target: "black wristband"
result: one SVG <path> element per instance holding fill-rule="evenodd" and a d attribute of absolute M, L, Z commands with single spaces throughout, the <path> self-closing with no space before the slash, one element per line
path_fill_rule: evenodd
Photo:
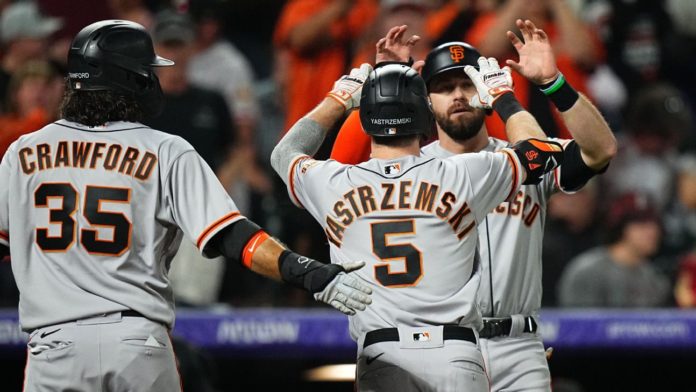
<path fill-rule="evenodd" d="M 409 66 L 409 67 L 413 65 L 415 60 L 411 57 L 409 57 L 408 61 L 404 62 L 400 61 L 383 61 L 376 64 L 374 68 L 376 69 L 377 68 L 392 64 Z"/>
<path fill-rule="evenodd" d="M 516 113 L 524 110 L 524 109 L 511 91 L 510 93 L 505 93 L 493 102 L 493 109 L 497 112 L 501 119 L 506 123 L 509 117 Z"/>
<path fill-rule="evenodd" d="M 571 108 L 576 103 L 579 98 L 579 94 L 564 78 L 563 74 L 559 73 L 558 77 L 552 82 L 539 86 L 539 88 L 554 104 L 559 111 L 564 112 Z"/>
<path fill-rule="evenodd" d="M 334 278 L 339 273 L 344 271 L 342 266 L 335 264 L 325 264 L 305 256 L 300 255 L 286 249 L 281 254 L 278 259 L 280 275 L 283 281 L 295 287 L 305 289 L 311 293 L 315 293 L 324 289 Z"/>

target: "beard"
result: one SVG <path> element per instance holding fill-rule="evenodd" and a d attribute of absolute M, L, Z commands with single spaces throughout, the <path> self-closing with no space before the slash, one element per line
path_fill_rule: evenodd
<path fill-rule="evenodd" d="M 456 141 L 465 141 L 470 139 L 477 135 L 480 132 L 484 122 L 485 116 L 485 111 L 481 109 L 476 109 L 472 108 L 467 105 L 466 108 L 471 115 L 461 115 L 454 119 L 449 118 L 453 110 L 451 107 L 446 113 L 437 112 L 435 115 L 436 122 L 449 137 Z"/>

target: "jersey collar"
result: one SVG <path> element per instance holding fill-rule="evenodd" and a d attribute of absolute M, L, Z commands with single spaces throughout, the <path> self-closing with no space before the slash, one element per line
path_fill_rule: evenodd
<path fill-rule="evenodd" d="M 91 127 L 76 122 L 72 122 L 64 119 L 60 119 L 54 123 L 56 124 L 65 127 L 88 132 L 108 132 L 123 131 L 137 129 L 144 129 L 148 127 L 138 122 L 117 121 L 113 122 L 108 122 L 101 126 Z"/>

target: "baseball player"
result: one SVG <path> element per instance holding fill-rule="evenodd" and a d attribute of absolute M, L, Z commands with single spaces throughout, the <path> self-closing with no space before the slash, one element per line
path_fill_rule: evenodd
<path fill-rule="evenodd" d="M 561 145 L 531 139 L 500 151 L 456 156 L 446 159 L 419 156 L 419 139 L 430 132 L 434 123 L 424 80 L 413 69 L 405 65 L 387 64 L 372 70 L 367 63 L 338 80 L 326 99 L 292 128 L 274 149 L 270 160 L 276 172 L 285 179 L 293 203 L 306 209 L 323 227 L 330 245 L 332 263 L 340 264 L 355 258 L 367 261 L 367 267 L 354 275 L 373 289 L 373 303 L 366 311 L 350 318 L 351 337 L 358 342 L 357 380 L 360 391 L 456 391 L 488 391 L 488 383 L 475 332 L 482 326 L 475 296 L 479 285 L 478 237 L 475 231 L 488 212 L 501 202 L 516 195 L 521 183 L 533 183 L 563 158 Z M 372 159 L 356 166 L 344 165 L 332 160 L 320 161 L 311 158 L 331 126 L 359 102 L 362 125 L 372 140 Z M 509 88 L 501 85 L 496 92 L 483 98 L 511 122 L 510 128 L 534 126 L 535 122 L 529 113 L 524 112 Z"/>
<path fill-rule="evenodd" d="M 507 61 L 516 71 L 536 83 L 559 110 L 575 140 L 559 140 L 565 150 L 563 164 L 553 172 L 543 176 L 538 184 L 523 185 L 512 199 L 499 205 L 486 216 L 478 227 L 479 247 L 482 264 L 481 285 L 478 294 L 484 325 L 480 333 L 480 344 L 493 391 L 550 391 L 550 375 L 543 345 L 537 330 L 538 310 L 541 306 L 542 240 L 548 199 L 554 192 L 578 190 L 590 177 L 604 171 L 616 150 L 616 142 L 611 131 L 595 107 L 584 97 L 573 90 L 558 71 L 546 34 L 531 22 L 518 20 L 517 24 L 524 39 L 523 43 L 512 31 L 507 34 L 520 57 L 518 62 Z M 477 94 L 484 95 L 497 86 L 488 86 L 483 74 L 499 73 L 497 61 L 479 61 L 480 55 L 476 49 L 462 42 L 450 42 L 435 48 L 426 58 L 422 74 L 427 83 L 437 123 L 438 140 L 422 148 L 421 155 L 442 158 L 466 152 L 496 151 L 509 146 L 508 142 L 488 137 L 484 121 L 488 106 L 481 104 Z M 409 49 L 417 40 L 412 37 L 403 43 L 404 25 L 392 29 L 378 45 L 378 61 L 389 60 L 403 61 L 409 58 Z M 332 157 L 361 156 L 355 151 L 356 145 L 366 144 L 356 139 L 357 131 L 341 129 Z M 511 143 L 526 137 L 542 137 L 536 127 L 514 128 L 507 126 L 506 130 Z M 466 66 L 482 67 L 479 72 Z"/>
<path fill-rule="evenodd" d="M 68 92 L 62 106 L 62 119 L 13 142 L 0 166 L 0 257 L 11 251 L 13 272 L 20 291 L 19 315 L 21 327 L 30 333 L 24 391 L 180 391 L 180 385 L 169 335 L 174 321 L 173 295 L 166 272 L 184 233 L 206 257 L 219 254 L 241 262 L 256 272 L 308 290 L 348 315 L 370 304 L 370 288 L 345 273 L 362 266 L 357 262 L 340 265 L 323 264 L 288 251 L 256 225 L 243 217 L 201 157 L 181 138 L 148 128 L 137 121 L 157 114 L 162 104 L 161 90 L 153 67 L 174 65 L 154 53 L 151 39 L 142 26 L 132 22 L 111 20 L 98 22 L 84 28 L 73 40 L 68 57 Z"/>

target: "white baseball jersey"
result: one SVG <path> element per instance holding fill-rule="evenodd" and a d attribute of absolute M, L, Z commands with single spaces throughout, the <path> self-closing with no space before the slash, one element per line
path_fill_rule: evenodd
<path fill-rule="evenodd" d="M 445 159 L 407 156 L 391 160 L 373 159 L 355 166 L 341 164 L 335 161 L 318 161 L 305 156 L 298 156 L 291 165 L 287 183 L 291 198 L 298 206 L 306 208 L 323 227 L 330 245 L 331 261 L 335 263 L 364 259 L 367 266 L 353 273 L 373 288 L 373 304 L 350 318 L 351 337 L 357 340 L 368 331 L 395 326 L 415 327 L 430 325 L 458 324 L 479 329 L 482 321 L 474 299 L 479 285 L 479 267 L 476 262 L 478 238 L 476 230 L 488 212 L 507 198 L 515 195 L 519 187 L 522 169 L 515 153 L 507 148 L 499 152 L 461 155 Z"/>
<path fill-rule="evenodd" d="M 10 246 L 13 272 L 20 291 L 19 313 L 21 325 L 25 330 L 106 313 L 132 309 L 152 320 L 172 326 L 174 320 L 173 297 L 167 274 L 170 261 L 178 247 L 182 232 L 202 250 L 214 234 L 242 217 L 212 171 L 188 143 L 179 137 L 151 129 L 139 123 L 117 122 L 93 128 L 61 120 L 19 139 L 9 148 L 0 166 L 0 242 Z"/>
<path fill-rule="evenodd" d="M 560 188 L 560 166 L 544 175 L 538 185 L 523 185 L 510 200 L 499 205 L 489 213 L 478 228 L 480 254 L 482 265 L 481 283 L 479 293 L 479 306 L 484 317 L 508 317 L 514 314 L 535 315 L 541 306 L 542 288 L 542 244 L 547 204 L 550 196 Z M 442 148 L 437 140 L 421 149 L 424 156 L 443 158 L 450 157 L 454 154 Z M 498 151 L 509 146 L 509 142 L 494 138 L 489 138 L 489 142 L 483 151 Z M 550 139 L 556 141 L 565 147 L 571 140 Z"/>

